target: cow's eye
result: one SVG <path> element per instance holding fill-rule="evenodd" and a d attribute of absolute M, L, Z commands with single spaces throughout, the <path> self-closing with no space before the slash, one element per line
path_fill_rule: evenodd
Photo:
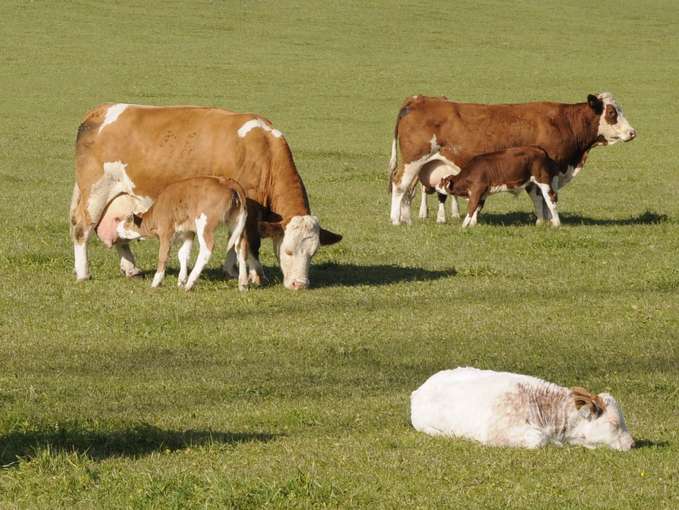
<path fill-rule="evenodd" d="M 285 254 L 288 256 L 292 256 L 293 254 L 294 253 L 290 250 L 285 250 Z"/>

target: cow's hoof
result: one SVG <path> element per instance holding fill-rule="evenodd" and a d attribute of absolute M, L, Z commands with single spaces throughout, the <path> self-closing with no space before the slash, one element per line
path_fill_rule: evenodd
<path fill-rule="evenodd" d="M 76 278 L 76 282 L 78 282 L 78 283 L 87 281 L 91 279 L 91 276 L 88 272 L 88 274 L 81 276 L 77 276 Z"/>
<path fill-rule="evenodd" d="M 131 267 L 133 268 L 123 269 L 121 267 L 121 274 L 128 278 L 140 277 L 144 274 L 142 270 L 136 267 Z"/>
<path fill-rule="evenodd" d="M 536 226 L 540 226 L 544 224 L 544 220 L 542 219 L 537 219 L 535 223 Z"/>

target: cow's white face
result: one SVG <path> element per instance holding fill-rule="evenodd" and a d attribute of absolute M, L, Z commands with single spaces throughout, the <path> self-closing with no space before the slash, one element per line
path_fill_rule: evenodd
<path fill-rule="evenodd" d="M 575 428 L 577 438 L 575 442 L 589 448 L 605 445 L 617 450 L 626 451 L 634 447 L 634 441 L 627 428 L 621 408 L 615 399 L 609 393 L 602 393 L 597 396 L 605 403 L 605 407 L 594 414 L 587 406 L 583 406 L 578 413 L 578 422 Z"/>
<path fill-rule="evenodd" d="M 289 289 L 296 290 L 307 288 L 309 284 L 309 271 L 311 259 L 317 251 L 320 245 L 320 229 L 319 220 L 314 216 L 307 215 L 303 216 L 294 216 L 286 226 L 282 237 L 274 238 L 274 248 L 279 260 L 284 279 L 284 286 Z"/>
<path fill-rule="evenodd" d="M 607 144 L 613 144 L 619 141 L 627 142 L 633 140 L 636 136 L 636 132 L 625 117 L 622 109 L 617 103 L 611 93 L 604 92 L 595 97 L 598 101 L 597 106 L 597 111 L 601 111 L 599 120 L 598 135 L 604 139 Z"/>

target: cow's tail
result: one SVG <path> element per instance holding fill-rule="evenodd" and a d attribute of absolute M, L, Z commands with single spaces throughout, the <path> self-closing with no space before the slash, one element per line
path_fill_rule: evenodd
<path fill-rule="evenodd" d="M 237 189 L 233 188 L 234 193 L 232 201 L 233 206 L 237 207 L 238 209 L 237 217 L 235 222 L 235 226 L 232 227 L 232 232 L 227 244 L 227 252 L 231 250 L 236 244 L 240 242 L 244 233 L 247 217 L 246 197 L 242 189 Z"/>
<path fill-rule="evenodd" d="M 395 124 L 394 132 L 391 150 L 391 155 L 388 168 L 388 191 L 390 194 L 392 190 L 393 180 L 395 176 L 398 163 L 398 156 L 397 152 L 398 146 L 398 126 L 402 116 L 401 112 L 404 110 L 401 110 Z"/>

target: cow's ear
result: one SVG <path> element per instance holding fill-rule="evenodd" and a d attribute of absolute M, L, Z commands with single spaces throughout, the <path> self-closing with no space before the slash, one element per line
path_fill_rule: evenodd
<path fill-rule="evenodd" d="M 572 387 L 571 392 L 574 402 L 574 404 L 580 415 L 586 418 L 595 417 L 599 417 L 604 411 L 606 406 L 603 400 L 597 395 L 595 395 L 583 388 L 579 387 Z"/>
<path fill-rule="evenodd" d="M 599 115 L 603 113 L 603 101 L 596 96 L 592 94 L 588 95 L 587 101 L 589 105 L 595 113 Z"/>
<path fill-rule="evenodd" d="M 320 245 L 331 245 L 336 243 L 342 240 L 342 235 L 336 234 L 330 231 L 320 228 L 319 235 Z"/>
<path fill-rule="evenodd" d="M 284 233 L 284 228 L 281 222 L 274 222 L 258 221 L 258 231 L 261 237 L 266 238 L 274 238 L 282 236 Z"/>

